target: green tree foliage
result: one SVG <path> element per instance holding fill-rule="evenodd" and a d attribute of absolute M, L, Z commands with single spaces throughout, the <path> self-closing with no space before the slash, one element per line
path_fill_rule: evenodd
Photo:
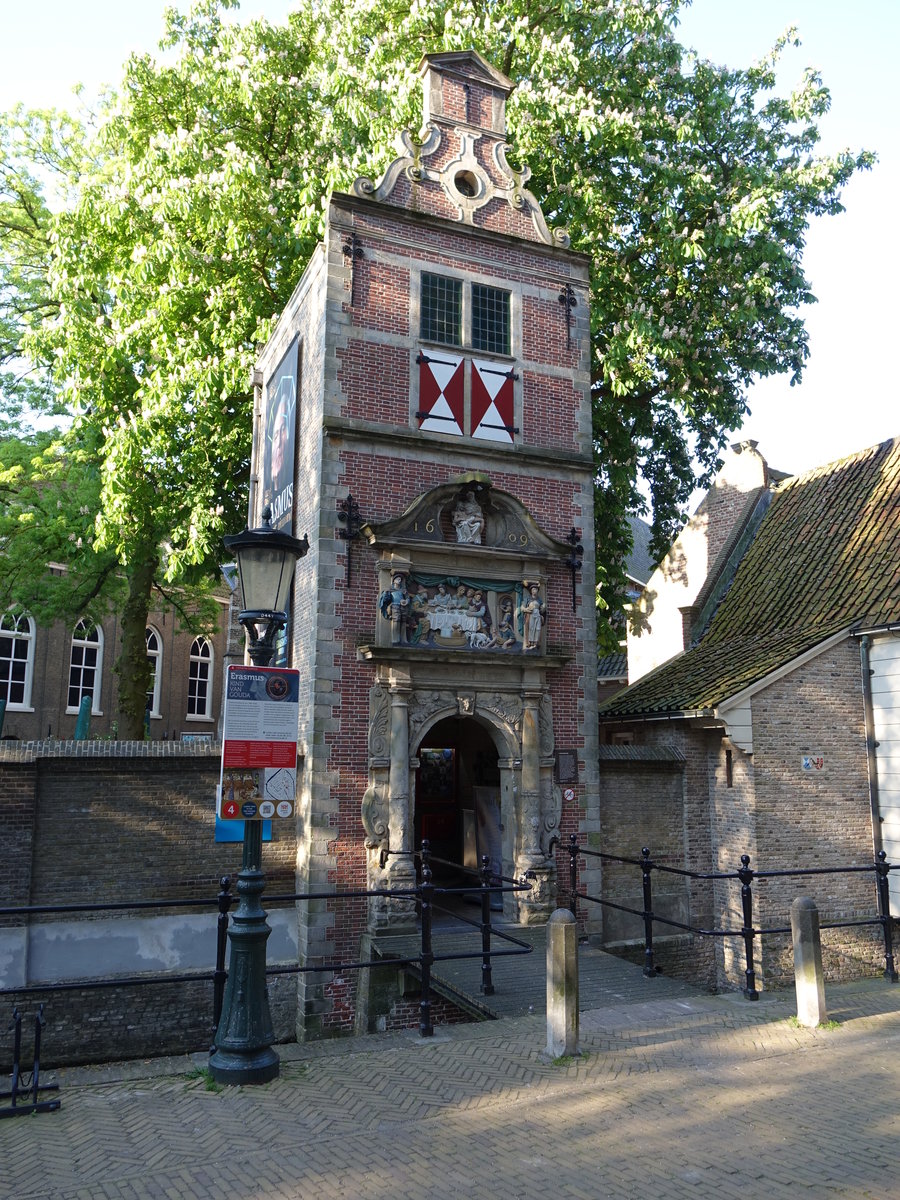
<path fill-rule="evenodd" d="M 787 99 L 773 94 L 779 43 L 769 60 L 743 71 L 695 61 L 677 42 L 677 2 L 569 0 L 303 0 L 286 27 L 232 21 L 229 0 L 201 0 L 187 16 L 169 12 L 163 57 L 133 56 L 119 88 L 84 125 L 20 114 L 8 121 L 2 147 L 0 353 L 26 357 L 40 369 L 28 400 L 63 405 L 72 423 L 39 460 L 71 463 L 80 481 L 67 490 L 89 508 L 92 554 L 113 561 L 128 585 L 134 627 L 128 670 L 139 672 L 151 580 L 171 585 L 199 578 L 216 564 L 222 532 L 238 528 L 251 437 L 248 380 L 255 357 L 321 236 L 325 195 L 388 165 L 398 129 L 417 125 L 422 107 L 418 62 L 423 52 L 474 47 L 515 81 L 507 115 L 513 152 L 533 168 L 532 186 L 552 223 L 569 227 L 574 247 L 593 255 L 591 310 L 601 604 L 616 604 L 628 540 L 625 512 L 641 507 L 637 481 L 646 478 L 652 493 L 658 547 L 667 541 L 696 482 L 693 464 L 711 470 L 725 435 L 742 419 L 745 387 L 756 376 L 785 371 L 799 379 L 808 347 L 799 308 L 812 299 L 800 260 L 810 218 L 840 210 L 840 187 L 870 155 L 817 155 L 817 122 L 829 105 L 828 92 L 811 72 Z M 64 203 L 53 213 L 43 200 L 41 173 L 63 178 Z"/>

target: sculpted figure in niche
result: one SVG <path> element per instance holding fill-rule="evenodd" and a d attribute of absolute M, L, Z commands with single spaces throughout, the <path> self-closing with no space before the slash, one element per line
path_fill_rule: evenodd
<path fill-rule="evenodd" d="M 379 601 L 379 607 L 383 617 L 391 622 L 391 642 L 395 645 L 408 643 L 408 628 L 410 616 L 410 601 L 406 586 L 406 575 L 397 571 L 392 577 L 391 588 L 382 592 Z"/>
<path fill-rule="evenodd" d="M 485 521 L 483 512 L 476 499 L 474 492 L 468 491 L 458 501 L 452 515 L 453 524 L 456 530 L 458 544 L 481 544 Z"/>
<path fill-rule="evenodd" d="M 531 583 L 528 587 L 528 597 L 524 602 L 522 607 L 523 623 L 523 647 L 525 651 L 535 650 L 539 648 L 541 633 L 546 616 L 546 608 L 540 598 L 540 591 L 538 583 Z"/>
<path fill-rule="evenodd" d="M 503 649 L 509 649 L 517 645 L 518 640 L 515 627 L 513 600 L 508 596 L 504 596 L 501 600 L 497 628 L 493 641 Z"/>

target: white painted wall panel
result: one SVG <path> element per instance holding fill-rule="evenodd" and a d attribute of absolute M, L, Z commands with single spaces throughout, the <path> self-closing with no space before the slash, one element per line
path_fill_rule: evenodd
<path fill-rule="evenodd" d="M 875 739 L 878 744 L 876 750 L 880 813 L 883 819 L 881 827 L 883 847 L 890 862 L 900 864 L 900 637 L 873 638 L 870 654 Z M 892 914 L 900 917 L 900 868 L 889 875 Z"/>

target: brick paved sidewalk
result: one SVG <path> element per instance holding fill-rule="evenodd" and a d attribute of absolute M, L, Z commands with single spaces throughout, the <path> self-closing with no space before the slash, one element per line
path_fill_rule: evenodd
<path fill-rule="evenodd" d="M 0 1197 L 21 1200 L 145 1200 L 227 1196 L 236 1200 L 446 1200 L 492 1194 L 511 1200 L 532 1200 L 545 1194 L 563 1198 L 690 1197 L 863 1197 L 897 1200 L 900 1070 L 900 987 L 870 980 L 828 989 L 829 1013 L 842 1024 L 836 1029 L 810 1031 L 791 1027 L 792 993 L 749 1004 L 740 997 L 666 997 L 582 1013 L 582 1058 L 553 1064 L 544 1055 L 545 1027 L 541 1015 L 447 1028 L 423 1043 L 414 1032 L 282 1048 L 282 1077 L 264 1087 L 210 1091 L 189 1058 L 61 1071 L 61 1111 L 0 1122 Z"/>

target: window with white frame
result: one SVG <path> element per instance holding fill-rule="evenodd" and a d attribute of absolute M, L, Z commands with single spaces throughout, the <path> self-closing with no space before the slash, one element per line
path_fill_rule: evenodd
<path fill-rule="evenodd" d="M 160 707 L 162 660 L 162 639 L 158 632 L 152 627 L 147 627 L 145 632 L 146 640 L 146 651 L 148 663 L 150 670 L 150 685 L 147 692 L 146 709 L 151 717 L 157 717 L 161 716 Z"/>
<path fill-rule="evenodd" d="M 193 641 L 190 652 L 187 718 L 210 718 L 212 702 L 212 646 L 206 638 L 198 637 Z"/>
<path fill-rule="evenodd" d="M 25 613 L 5 612 L 0 619 L 0 699 L 5 699 L 9 709 L 30 710 L 34 659 L 35 627 L 33 619 Z"/>
<path fill-rule="evenodd" d="M 100 714 L 100 701 L 102 678 L 103 633 L 101 628 L 88 618 L 83 618 L 78 622 L 73 633 L 71 650 L 67 705 L 67 712 L 77 712 L 84 697 L 91 696 L 91 712 Z"/>

